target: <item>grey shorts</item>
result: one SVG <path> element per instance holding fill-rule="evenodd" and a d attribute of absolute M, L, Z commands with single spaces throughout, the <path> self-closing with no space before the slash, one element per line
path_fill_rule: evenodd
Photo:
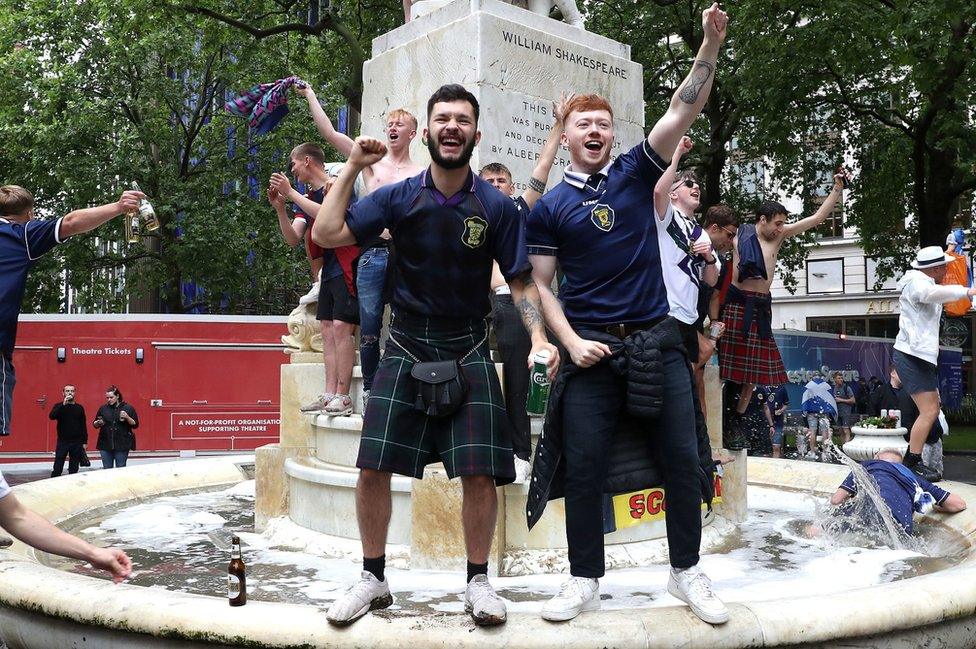
<path fill-rule="evenodd" d="M 937 366 L 917 357 L 895 350 L 893 356 L 893 363 L 898 373 L 901 382 L 910 395 L 924 392 L 938 391 L 939 385 L 938 370 Z"/>

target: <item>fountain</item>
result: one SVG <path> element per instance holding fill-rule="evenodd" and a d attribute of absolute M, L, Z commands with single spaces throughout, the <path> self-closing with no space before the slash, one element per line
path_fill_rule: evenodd
<path fill-rule="evenodd" d="M 459 526 L 459 488 L 434 464 L 421 481 L 393 478 L 394 513 L 388 555 L 396 605 L 340 630 L 326 624 L 323 609 L 358 571 L 360 554 L 354 508 L 355 460 L 361 417 L 301 416 L 297 406 L 320 392 L 323 371 L 305 315 L 296 312 L 290 337 L 298 347 L 281 368 L 281 439 L 250 456 L 224 457 L 86 473 L 16 487 L 19 498 L 43 515 L 97 543 L 119 543 L 131 550 L 138 572 L 127 584 L 114 585 L 78 565 L 41 554 L 19 543 L 0 554 L 0 635 L 11 649 L 61 648 L 71 646 L 172 648 L 250 646 L 273 647 L 625 647 L 676 646 L 703 647 L 924 645 L 935 638 L 944 647 L 970 647 L 976 634 L 976 513 L 932 517 L 922 530 L 949 551 L 926 557 L 911 549 L 831 547 L 804 539 L 798 531 L 816 512 L 813 499 L 832 493 L 848 471 L 842 466 L 738 457 L 722 478 L 722 501 L 704 518 L 703 565 L 730 606 L 731 622 L 713 628 L 665 593 L 666 553 L 662 520 L 626 527 L 607 536 L 608 573 L 604 583 L 604 608 L 560 625 L 543 622 L 537 612 L 557 588 L 566 567 L 561 501 L 554 502 L 531 533 L 525 527 L 526 486 L 509 484 L 499 493 L 500 514 L 491 561 L 498 590 L 511 604 L 508 624 L 488 630 L 475 629 L 461 609 L 463 551 Z M 419 107 L 442 80 L 461 80 L 480 96 L 484 118 L 480 163 L 502 157 L 518 177 L 528 177 L 534 146 L 524 144 L 545 135 L 547 101 L 572 77 L 576 86 L 607 94 L 617 111 L 618 142 L 636 141 L 642 134 L 641 68 L 629 61 L 628 47 L 495 0 L 456 0 L 377 39 L 365 69 L 364 132 L 377 136 L 380 115 L 400 105 Z M 232 609 L 224 599 L 227 546 L 231 530 L 243 537 L 250 576 L 248 605 Z M 708 403 L 720 403 L 717 371 L 707 368 Z M 720 446 L 720 407 L 710 407 L 713 446 Z M 976 487 L 950 484 L 945 486 L 976 504 Z M 352 398 L 360 404 L 360 375 L 357 368 Z M 579 66 L 580 56 L 602 64 L 594 69 Z M 436 80 L 420 72 L 439 69 Z"/>

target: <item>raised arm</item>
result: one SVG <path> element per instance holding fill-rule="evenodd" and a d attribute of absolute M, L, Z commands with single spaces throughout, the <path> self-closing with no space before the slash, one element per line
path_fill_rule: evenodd
<path fill-rule="evenodd" d="M 690 151 L 693 145 L 691 138 L 683 136 L 675 150 L 670 164 L 659 179 L 655 186 L 654 193 L 654 201 L 655 211 L 658 218 L 663 221 L 670 201 L 670 195 L 679 163 L 681 157 Z"/>
<path fill-rule="evenodd" d="M 543 195 L 551 171 L 564 129 L 564 120 L 566 113 L 566 106 L 575 95 L 562 92 L 558 102 L 553 102 L 554 123 L 550 133 L 542 148 L 538 162 L 533 171 L 528 188 L 521 196 L 531 210 L 536 202 Z"/>
<path fill-rule="evenodd" d="M 141 199 L 146 197 L 142 192 L 129 190 L 122 193 L 119 201 L 105 205 L 73 211 L 63 217 L 58 234 L 62 240 L 70 236 L 90 231 L 123 213 L 137 211 Z"/>
<path fill-rule="evenodd" d="M 719 8 L 718 2 L 702 13 L 703 40 L 689 74 L 673 95 L 668 110 L 654 126 L 648 136 L 648 142 L 652 149 L 664 160 L 671 155 L 680 140 L 700 113 L 708 97 L 713 81 L 718 52 L 726 37 L 728 18 L 727 14 Z"/>
<path fill-rule="evenodd" d="M 819 209 L 812 215 L 802 219 L 794 223 L 788 224 L 783 227 L 783 238 L 794 236 L 823 223 L 833 210 L 843 193 L 845 173 L 841 172 L 834 176 L 834 184 L 832 190 L 824 200 Z"/>
<path fill-rule="evenodd" d="M 960 285 L 927 285 L 913 287 L 920 302 L 931 304 L 937 304 L 949 302 L 976 295 L 976 288 L 970 288 Z"/>
<path fill-rule="evenodd" d="M 326 195 L 313 225 L 312 238 L 315 243 L 326 248 L 331 248 L 356 244 L 356 239 L 345 220 L 356 178 L 362 170 L 380 160 L 388 150 L 384 143 L 374 138 L 360 136 L 354 143 L 348 160 L 330 191 Z"/>
<path fill-rule="evenodd" d="M 307 226 L 307 224 L 304 219 L 289 219 L 287 214 L 285 197 L 280 194 L 274 186 L 269 186 L 268 191 L 267 189 L 269 202 L 275 211 L 277 216 L 280 230 L 285 241 L 290 247 L 294 247 L 299 244 Z"/>
<path fill-rule="evenodd" d="M 277 172 L 272 174 L 271 185 L 278 193 L 295 203 L 302 212 L 306 214 L 313 215 L 317 214 L 321 205 L 296 190 L 290 183 L 289 179 L 283 174 Z M 331 188 L 332 182 L 328 182 L 326 186 Z"/>
<path fill-rule="evenodd" d="M 317 98 L 311 85 L 300 87 L 296 85 L 295 90 L 306 98 L 313 121 L 321 136 L 343 156 L 348 157 L 353 147 L 353 140 L 347 135 L 336 130 Z"/>

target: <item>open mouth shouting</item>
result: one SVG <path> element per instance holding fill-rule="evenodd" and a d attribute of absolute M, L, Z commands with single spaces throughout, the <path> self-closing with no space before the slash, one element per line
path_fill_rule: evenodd
<path fill-rule="evenodd" d="M 388 139 L 390 143 L 393 143 L 399 140 L 399 133 L 395 130 L 389 130 L 388 133 Z"/>
<path fill-rule="evenodd" d="M 604 147 L 604 142 L 599 139 L 588 139 L 584 141 L 584 148 L 588 151 L 595 154 L 599 154 L 603 151 Z"/>
<path fill-rule="evenodd" d="M 439 148 L 444 155 L 450 156 L 459 155 L 462 151 L 464 147 L 464 138 L 458 133 L 443 133 L 439 139 Z"/>

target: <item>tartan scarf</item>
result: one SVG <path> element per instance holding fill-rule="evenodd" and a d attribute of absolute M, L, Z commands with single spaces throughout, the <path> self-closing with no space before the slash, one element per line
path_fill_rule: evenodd
<path fill-rule="evenodd" d="M 250 129 L 256 135 L 263 135 L 274 129 L 277 125 L 288 113 L 287 99 L 287 91 L 293 85 L 303 87 L 307 84 L 298 77 L 291 76 L 269 83 L 259 84 L 242 94 L 226 102 L 224 108 L 233 115 L 247 118 Z"/>

